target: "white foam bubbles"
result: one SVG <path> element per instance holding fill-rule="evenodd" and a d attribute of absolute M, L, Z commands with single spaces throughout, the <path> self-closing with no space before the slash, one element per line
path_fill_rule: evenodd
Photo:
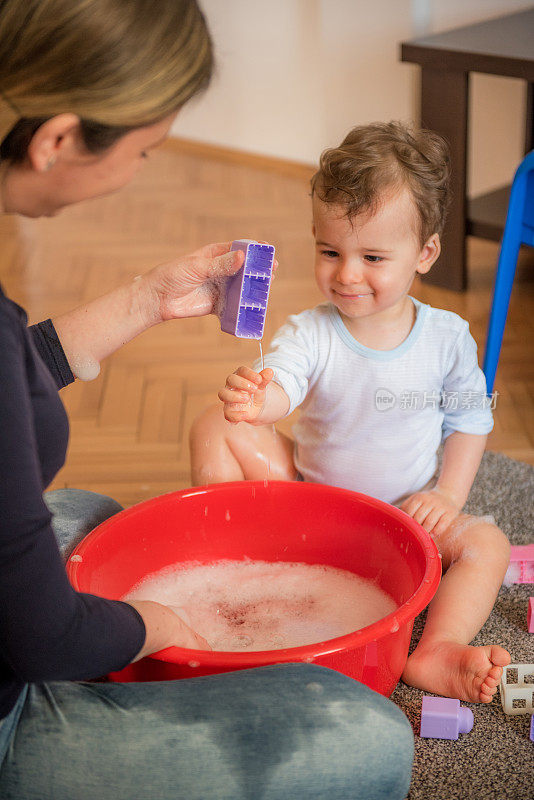
<path fill-rule="evenodd" d="M 299 563 L 254 561 L 247 559 L 243 561 L 223 560 L 205 565 L 194 561 L 175 565 L 147 576 L 122 599 L 152 600 L 174 607 L 191 628 L 206 639 L 214 650 L 235 651 L 275 650 L 306 645 L 324 641 L 355 631 L 377 621 L 397 608 L 397 604 L 375 584 L 348 571 L 322 565 L 311 565 Z"/>

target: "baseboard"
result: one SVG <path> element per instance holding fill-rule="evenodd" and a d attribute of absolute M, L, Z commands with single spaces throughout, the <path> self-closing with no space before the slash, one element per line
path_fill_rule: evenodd
<path fill-rule="evenodd" d="M 290 176 L 309 180 L 317 169 L 315 165 L 298 162 L 274 157 L 251 153 L 244 151 L 196 141 L 178 137 L 169 137 L 165 143 L 164 147 L 201 158 L 212 159 L 245 165 L 253 168 L 270 171 Z"/>

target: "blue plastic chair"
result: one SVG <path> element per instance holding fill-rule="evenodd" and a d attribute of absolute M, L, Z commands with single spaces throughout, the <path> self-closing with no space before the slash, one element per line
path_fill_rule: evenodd
<path fill-rule="evenodd" d="M 501 347 L 520 245 L 524 244 L 534 247 L 534 150 L 528 153 L 517 169 L 512 185 L 496 276 L 492 305 L 487 334 L 483 370 L 485 374 L 488 394 L 492 393 Z"/>

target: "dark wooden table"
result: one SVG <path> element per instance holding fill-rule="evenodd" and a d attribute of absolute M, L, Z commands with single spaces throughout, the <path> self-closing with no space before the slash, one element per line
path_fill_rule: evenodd
<path fill-rule="evenodd" d="M 470 72 L 487 73 L 523 79 L 526 83 L 526 114 L 525 153 L 534 148 L 534 7 L 528 10 L 438 34 L 401 43 L 401 60 L 421 65 L 421 124 L 443 135 L 450 143 L 453 173 L 452 182 L 453 199 L 443 240 L 443 252 L 436 264 L 425 278 L 428 283 L 462 291 L 467 287 L 466 236 L 471 235 L 497 240 L 501 237 L 506 215 L 509 186 L 468 201 L 466 192 L 469 76 Z"/>

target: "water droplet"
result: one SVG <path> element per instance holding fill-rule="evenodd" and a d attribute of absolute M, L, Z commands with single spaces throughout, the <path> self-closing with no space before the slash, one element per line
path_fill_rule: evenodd
<path fill-rule="evenodd" d="M 391 634 L 392 633 L 396 633 L 399 629 L 399 625 L 397 621 L 395 620 L 394 620 L 390 629 Z"/>
<path fill-rule="evenodd" d="M 74 555 L 70 557 L 70 560 L 73 562 L 82 562 L 83 560 L 82 556 L 78 555 Z"/>
<path fill-rule="evenodd" d="M 188 666 L 192 668 L 196 668 L 200 666 L 200 662 L 192 660 L 188 662 Z"/>
<path fill-rule="evenodd" d="M 302 541 L 304 541 L 305 543 L 307 536 L 306 538 L 306 534 L 302 534 Z"/>
<path fill-rule="evenodd" d="M 230 521 L 231 518 L 229 510 L 226 510 L 225 517 L 226 521 Z"/>
<path fill-rule="evenodd" d="M 306 657 L 304 660 L 305 663 L 313 663 L 314 659 L 314 657 L 312 656 L 310 657 Z"/>
<path fill-rule="evenodd" d="M 306 688 L 310 691 L 314 693 L 319 694 L 323 692 L 323 688 L 321 684 L 314 682 L 310 682 L 312 683 L 307 684 Z"/>
<path fill-rule="evenodd" d="M 208 507 L 206 506 L 204 510 L 204 514 L 206 518 L 208 515 Z"/>

